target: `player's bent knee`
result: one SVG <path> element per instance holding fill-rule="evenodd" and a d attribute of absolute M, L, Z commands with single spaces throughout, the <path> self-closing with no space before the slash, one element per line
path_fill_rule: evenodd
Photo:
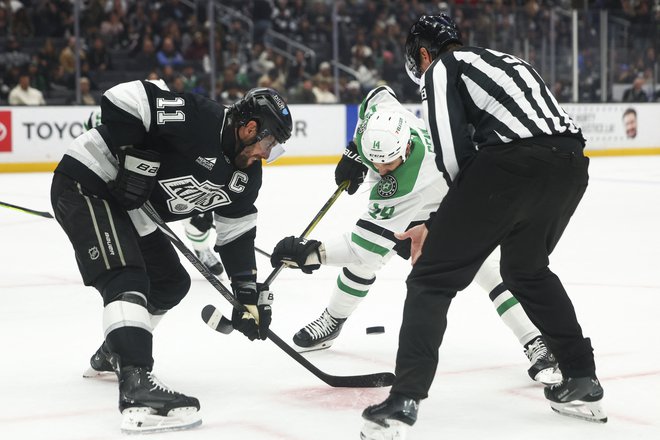
<path fill-rule="evenodd" d="M 122 294 L 126 292 L 138 292 L 146 298 L 149 291 L 149 279 L 145 271 L 137 268 L 125 268 L 118 270 L 110 271 L 103 275 L 95 282 L 95 286 L 102 296 L 104 301 L 104 306 L 115 300 Z"/>
<path fill-rule="evenodd" d="M 149 303 L 158 309 L 165 310 L 169 310 L 177 305 L 186 296 L 190 289 L 191 285 L 191 279 L 189 275 L 181 265 L 167 280 L 152 283 Z"/>

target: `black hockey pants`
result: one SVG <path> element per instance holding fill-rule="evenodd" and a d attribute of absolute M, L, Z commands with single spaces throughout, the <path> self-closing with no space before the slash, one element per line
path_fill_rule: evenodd
<path fill-rule="evenodd" d="M 551 148 L 553 137 L 537 142 L 530 140 L 483 149 L 463 168 L 441 204 L 430 226 L 421 256 L 414 266 L 407 280 L 407 297 L 405 302 L 396 363 L 396 380 L 391 391 L 419 399 L 426 397 L 436 372 L 439 350 L 447 324 L 446 314 L 451 301 L 457 292 L 467 287 L 486 258 L 497 246 L 501 245 L 501 272 L 504 282 L 520 303 L 533 323 L 538 327 L 558 360 L 564 376 L 580 377 L 596 374 L 590 339 L 583 337 L 573 306 L 559 279 L 548 267 L 548 256 L 555 247 L 584 193 L 588 182 L 588 158 L 584 157 L 579 142 L 557 142 L 561 147 Z"/>

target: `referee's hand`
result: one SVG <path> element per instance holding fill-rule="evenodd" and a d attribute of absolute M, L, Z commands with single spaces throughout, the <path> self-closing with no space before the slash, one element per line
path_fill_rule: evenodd
<path fill-rule="evenodd" d="M 428 233 L 428 230 L 425 224 L 420 224 L 402 233 L 395 233 L 395 237 L 400 240 L 411 239 L 411 264 L 414 265 L 422 253 L 422 249 L 423 245 Z"/>

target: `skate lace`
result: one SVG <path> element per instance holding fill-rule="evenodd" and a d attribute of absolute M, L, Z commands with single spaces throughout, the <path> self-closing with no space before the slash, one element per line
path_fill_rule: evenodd
<path fill-rule="evenodd" d="M 542 358 L 548 357 L 548 350 L 543 340 L 538 337 L 535 341 L 529 344 L 526 350 L 526 355 L 530 361 L 530 362 L 534 363 Z"/>
<path fill-rule="evenodd" d="M 319 339 L 324 337 L 328 335 L 334 331 L 337 327 L 338 321 L 333 317 L 325 310 L 322 315 L 317 319 L 311 323 L 305 326 L 305 330 L 315 339 Z"/>
<path fill-rule="evenodd" d="M 156 377 L 153 373 L 149 372 L 147 373 L 150 383 L 154 386 L 150 389 L 151 391 L 158 390 L 163 391 L 168 393 L 175 394 L 175 391 L 174 391 Z"/>

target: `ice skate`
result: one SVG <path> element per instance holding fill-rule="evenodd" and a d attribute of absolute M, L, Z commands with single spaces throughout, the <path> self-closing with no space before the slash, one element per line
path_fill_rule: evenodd
<path fill-rule="evenodd" d="M 303 328 L 296 333 L 293 338 L 294 343 L 298 352 L 302 352 L 325 349 L 330 347 L 334 341 L 339 335 L 346 318 L 334 318 L 326 308 L 320 317 Z"/>
<path fill-rule="evenodd" d="M 419 403 L 415 400 L 398 394 L 392 394 L 383 402 L 379 404 L 370 406 L 363 411 L 362 416 L 365 421 L 360 433 L 361 440 L 405 440 L 410 428 L 416 421 Z"/>
<path fill-rule="evenodd" d="M 548 385 L 559 383 L 562 379 L 562 375 L 558 368 L 556 360 L 553 355 L 548 349 L 542 336 L 538 336 L 525 345 L 525 353 L 530 362 L 528 373 L 532 380 Z"/>
<path fill-rule="evenodd" d="M 582 377 L 578 378 L 564 378 L 560 383 L 544 388 L 545 397 L 550 401 L 551 408 L 556 412 L 563 415 L 597 423 L 603 423 L 607 422 L 607 416 L 601 405 L 601 401 L 604 395 L 604 391 L 596 377 Z"/>
<path fill-rule="evenodd" d="M 211 273 L 216 276 L 220 276 L 224 271 L 224 267 L 215 255 L 211 250 L 207 248 L 201 251 L 195 249 L 195 253 L 198 258 Z"/>
<path fill-rule="evenodd" d="M 110 373 L 116 374 L 116 366 L 117 364 L 116 357 L 112 355 L 105 341 L 104 341 L 98 349 L 90 359 L 90 367 L 83 373 L 83 377 L 87 378 L 91 378 Z"/>
<path fill-rule="evenodd" d="M 200 405 L 198 399 L 174 391 L 162 383 L 146 367 L 135 367 L 129 366 L 121 368 L 119 375 L 119 409 L 123 417 L 121 427 L 122 432 L 130 434 L 135 433 L 147 433 L 188 429 L 200 425 L 202 421 L 199 411 Z"/>

